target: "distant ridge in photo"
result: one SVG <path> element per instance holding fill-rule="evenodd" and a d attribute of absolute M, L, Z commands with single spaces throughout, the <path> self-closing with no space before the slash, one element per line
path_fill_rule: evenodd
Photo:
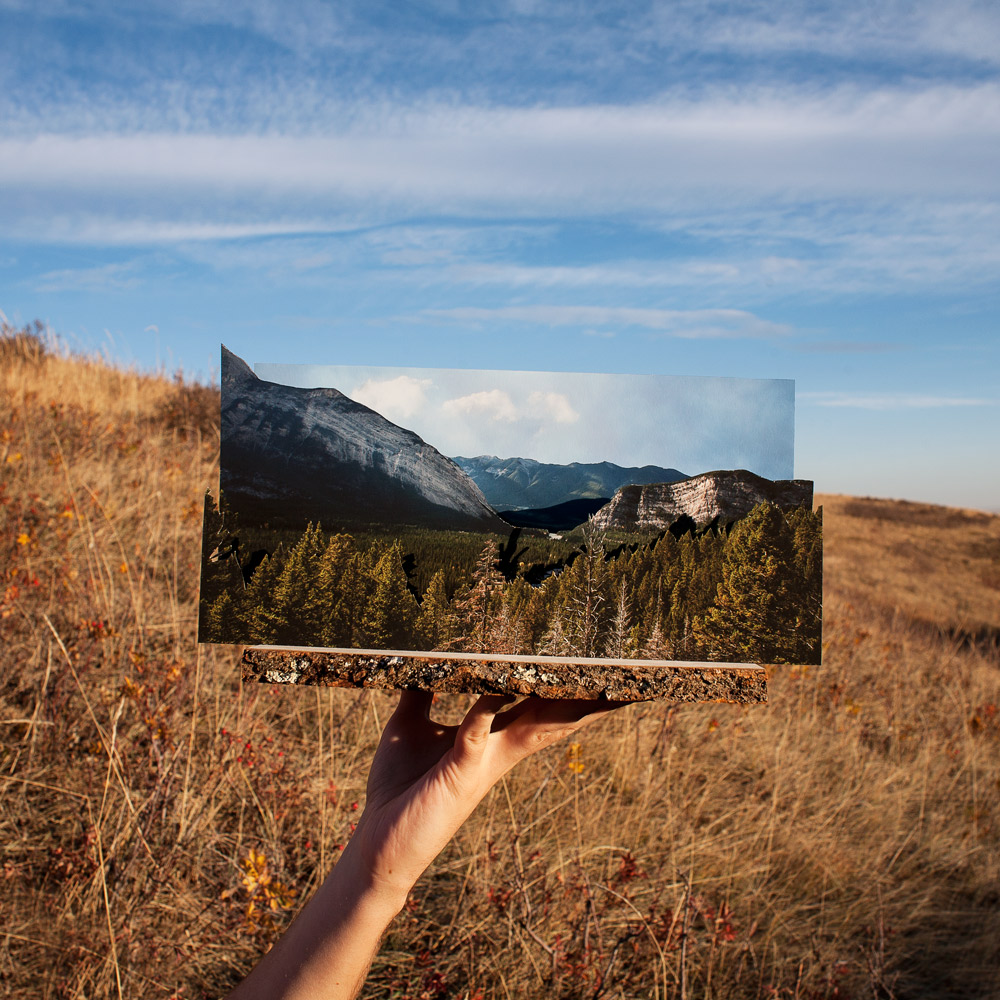
<path fill-rule="evenodd" d="M 457 457 L 453 459 L 473 480 L 493 507 L 498 510 L 548 508 L 575 500 L 613 497 L 616 490 L 627 484 L 671 483 L 688 478 L 677 469 L 648 465 L 641 467 L 623 467 L 610 462 L 553 464 L 517 457 L 503 459 L 493 456 L 482 455 L 475 457 Z"/>

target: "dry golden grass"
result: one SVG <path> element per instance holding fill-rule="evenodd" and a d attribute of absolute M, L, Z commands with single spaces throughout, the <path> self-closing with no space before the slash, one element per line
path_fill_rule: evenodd
<path fill-rule="evenodd" d="M 996 638 L 1000 624 L 1000 517 L 981 512 L 900 501 L 860 499 L 840 496 L 821 497 L 830 520 L 826 533 L 827 567 L 838 581 L 845 596 L 879 603 L 886 611 L 957 634 Z"/>
<path fill-rule="evenodd" d="M 951 636 L 996 627 L 999 519 L 916 505 L 828 497 L 824 666 L 773 671 L 768 707 L 639 705 L 626 708 L 579 738 L 525 763 L 491 794 L 418 886 L 376 961 L 364 995 L 373 998 L 959 998 L 1000 996 L 1000 673 L 996 646 Z M 201 496 L 216 474 L 211 391 L 35 350 L 0 337 L 0 628 L 6 656 L 0 695 L 1 994 L 14 998 L 217 997 L 235 983 L 336 859 L 362 806 L 367 764 L 394 696 L 370 692 L 239 686 L 235 649 L 197 649 L 194 637 Z M 466 700 L 442 697 L 440 711 L 456 719 Z"/>

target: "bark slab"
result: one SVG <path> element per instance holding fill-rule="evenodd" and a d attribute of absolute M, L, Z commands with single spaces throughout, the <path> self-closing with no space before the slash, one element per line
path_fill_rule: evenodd
<path fill-rule="evenodd" d="M 767 703 L 766 670 L 755 664 L 687 663 L 559 658 L 500 657 L 487 654 L 422 654 L 290 649 L 286 647 L 245 647 L 241 659 L 243 679 L 271 683 L 290 683 L 345 687 L 430 690 L 439 692 L 535 695 L 552 698 L 597 699 L 628 701 L 667 700 L 677 702 L 723 702 L 745 704 Z"/>

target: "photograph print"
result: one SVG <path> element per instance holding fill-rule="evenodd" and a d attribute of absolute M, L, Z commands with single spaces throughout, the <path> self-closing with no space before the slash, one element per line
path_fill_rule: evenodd
<path fill-rule="evenodd" d="M 794 384 L 788 380 L 268 364 L 252 368 L 223 347 L 221 370 L 221 463 L 218 495 L 206 497 L 199 630 L 200 642 L 373 652 L 454 654 L 670 662 L 819 663 L 821 647 L 822 585 L 822 511 L 813 509 L 812 482 L 793 478 Z"/>

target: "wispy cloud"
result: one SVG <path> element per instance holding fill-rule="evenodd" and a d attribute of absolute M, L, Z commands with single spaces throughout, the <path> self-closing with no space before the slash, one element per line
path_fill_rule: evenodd
<path fill-rule="evenodd" d="M 985 398 L 896 393 L 862 393 L 825 391 L 797 393 L 797 400 L 824 407 L 837 407 L 881 411 L 894 410 L 933 409 L 995 406 L 1000 404 L 1000 400 Z"/>
<path fill-rule="evenodd" d="M 307 134 L 139 131 L 75 135 L 50 131 L 0 138 L 0 223 L 8 238 L 34 243 L 161 247 L 216 270 L 258 270 L 288 284 L 316 283 L 392 267 L 395 279 L 425 286 L 552 290 L 553 296 L 644 305 L 681 305 L 756 305 L 786 294 L 834 296 L 991 285 L 1000 271 L 1000 173 L 1000 84 L 858 88 L 677 92 L 635 105 L 502 108 L 452 104 L 398 105 L 377 101 L 356 107 L 349 123 Z M 741 318 L 704 317 L 695 325 L 668 314 L 575 318 L 594 331 L 622 322 L 688 337 L 781 335 L 782 331 Z M 556 233 L 565 222 L 615 232 L 621 242 L 578 262 L 543 250 L 573 237 Z M 629 232 L 660 235 L 664 256 L 628 257 Z M 44 275 L 39 285 L 87 278 Z M 592 229 L 586 239 L 599 247 L 602 233 Z"/>
<path fill-rule="evenodd" d="M 567 394 L 561 392 L 547 391 L 537 391 L 531 393 L 528 398 L 528 412 L 543 419 L 548 419 L 558 424 L 574 424 L 580 420 L 580 415 L 571 402 Z"/>
<path fill-rule="evenodd" d="M 457 264 L 449 269 L 448 278 L 456 282 L 478 285 L 499 285 L 513 288 L 542 287 L 591 288 L 597 286 L 625 288 L 650 288 L 670 286 L 682 283 L 698 265 L 693 262 L 676 263 L 641 261 L 617 261 L 613 263 L 594 265 L 531 265 L 503 262 L 490 262 Z M 738 268 L 732 265 L 715 264 L 710 272 L 706 269 L 702 273 L 713 273 L 734 277 L 738 274 Z"/>
<path fill-rule="evenodd" d="M 997 49 L 990 42 L 1000 34 L 1000 18 L 993 4 L 963 0 L 945 6 L 926 0 L 903 4 L 884 0 L 868 3 L 817 4 L 801 0 L 776 5 L 766 0 L 721 5 L 705 18 L 703 5 L 693 1 L 655 7 L 654 21 L 663 40 L 673 35 L 673 44 L 680 47 L 700 46 L 700 51 L 713 48 L 736 53 L 813 53 L 859 60 L 875 57 L 883 64 L 934 54 L 947 54 L 985 62 L 997 62 Z"/>
<path fill-rule="evenodd" d="M 793 350 L 809 354 L 872 354 L 889 353 L 906 350 L 908 345 L 898 343 L 874 341 L 842 340 L 822 340 L 792 345 Z"/>
<path fill-rule="evenodd" d="M 430 318 L 474 325 L 514 323 L 526 323 L 547 326 L 571 326 L 581 328 L 642 328 L 664 336 L 689 339 L 746 338 L 765 338 L 784 337 L 792 332 L 788 325 L 771 322 L 744 310 L 730 309 L 671 310 L 666 309 L 579 305 L 531 305 L 490 308 L 470 307 L 424 310 L 423 315 Z"/>
<path fill-rule="evenodd" d="M 737 202 L 766 193 L 895 197 L 929 191 L 963 196 L 997 194 L 1000 184 L 994 167 L 1000 134 L 1000 85 L 982 85 L 884 89 L 865 93 L 849 87 L 821 95 L 766 90 L 736 97 L 723 93 L 693 100 L 680 96 L 640 105 L 506 109 L 446 106 L 412 110 L 378 105 L 335 134 L 213 134 L 178 132 L 71 135 L 48 133 L 0 139 L 0 182 L 12 189 L 90 192 L 111 189 L 131 193 L 150 191 L 160 197 L 201 192 L 229 204 L 253 192 L 270 211 L 293 195 L 297 206 L 336 208 L 341 200 L 363 197 L 387 204 L 456 212 L 498 210 L 519 215 L 544 208 L 597 214 L 625 209 L 681 208 L 691 190 Z"/>
<path fill-rule="evenodd" d="M 136 287 L 141 281 L 137 262 L 125 262 L 108 264 L 94 267 L 61 269 L 45 272 L 38 277 L 34 285 L 36 291 L 49 292 L 105 290 L 114 289 L 118 290 Z"/>
<path fill-rule="evenodd" d="M 36 239 L 49 243 L 118 246 L 192 243 L 242 240 L 281 236 L 300 236 L 335 233 L 354 227 L 346 219 L 339 226 L 327 221 L 280 218 L 258 221 L 216 221 L 206 217 L 183 220 L 141 214 L 141 209 L 133 216 L 126 205 L 119 205 L 104 215 L 95 215 L 90 205 L 78 211 L 71 209 L 36 220 L 38 227 L 34 234 Z M 27 225 L 32 216 L 21 214 L 23 227 L 21 236 L 29 236 Z M 183 211 L 190 213 L 193 209 L 189 206 Z M 209 208 L 204 216 L 213 214 Z"/>
<path fill-rule="evenodd" d="M 227 3 L 150 1 L 138 3 L 39 1 L 13 4 L 23 20 L 49 26 L 69 64 L 88 43 L 62 27 L 81 21 L 103 36 L 102 55 L 127 73 L 140 100 L 172 121 L 200 130 L 238 121 L 258 129 L 274 122 L 329 123 L 333 95 L 431 94 L 458 102 L 533 104 L 540 100 L 587 103 L 609 98 L 637 100 L 676 85 L 698 90 L 718 76 L 737 86 L 779 78 L 789 59 L 797 59 L 795 77 L 813 79 L 851 70 L 870 79 L 924 79 L 943 68 L 972 77 L 998 65 L 1000 16 L 990 0 L 912 0 L 845 0 L 835 5 L 807 0 L 714 3 L 709 11 L 702 0 L 603 3 L 568 0 L 556 2 L 425 3 L 391 8 L 362 1 L 297 0 L 293 17 L 279 0 L 233 0 Z M 44 81 L 54 62 L 41 34 L 20 39 L 7 53 L 12 91 L 53 95 Z M 102 72 L 65 79 L 75 120 L 111 123 L 116 90 Z M 240 40 L 220 61 L 218 48 L 220 34 Z"/>

